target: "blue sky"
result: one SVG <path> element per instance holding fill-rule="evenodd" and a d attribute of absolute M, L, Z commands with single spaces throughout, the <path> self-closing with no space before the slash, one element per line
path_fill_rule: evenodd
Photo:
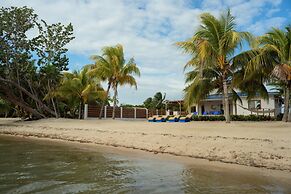
<path fill-rule="evenodd" d="M 76 38 L 68 45 L 69 51 L 68 55 L 70 59 L 70 69 L 80 69 L 84 65 L 90 63 L 89 56 L 95 54 L 101 54 L 100 49 L 104 46 L 116 45 L 118 43 L 123 44 L 125 51 L 126 58 L 134 57 L 141 71 L 141 77 L 137 79 L 138 83 L 138 90 L 127 87 L 123 87 L 119 89 L 119 102 L 124 103 L 141 104 L 148 96 L 153 96 L 155 92 L 160 91 L 167 94 L 167 99 L 181 99 L 183 95 L 182 91 L 185 86 L 184 80 L 183 67 L 189 57 L 185 55 L 176 47 L 173 44 L 178 41 L 184 40 L 190 37 L 199 25 L 199 14 L 205 12 L 209 12 L 216 15 L 229 8 L 236 17 L 237 27 L 238 30 L 249 31 L 256 35 L 260 35 L 269 30 L 272 26 L 282 28 L 288 24 L 291 24 L 291 4 L 290 0 L 206 0 L 199 1 L 187 0 L 82 0 L 6 0 L 1 2 L 1 6 L 26 6 L 34 8 L 39 17 L 50 23 L 61 22 L 65 24 L 72 23 L 74 27 L 74 34 Z"/>

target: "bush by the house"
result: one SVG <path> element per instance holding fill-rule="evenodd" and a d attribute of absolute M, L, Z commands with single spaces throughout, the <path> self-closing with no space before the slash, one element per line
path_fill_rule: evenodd
<path fill-rule="evenodd" d="M 273 117 L 269 116 L 259 115 L 231 115 L 231 120 L 234 121 L 272 121 L 280 119 L 280 117 L 278 118 Z M 198 116 L 196 115 L 192 117 L 193 122 L 194 121 L 225 121 L 225 117 L 221 115 L 217 116 L 216 115 L 206 116 L 208 115 Z"/>

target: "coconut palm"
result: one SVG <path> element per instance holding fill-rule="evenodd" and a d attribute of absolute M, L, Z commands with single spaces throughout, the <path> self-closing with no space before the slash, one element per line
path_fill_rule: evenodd
<path fill-rule="evenodd" d="M 110 89 L 112 88 L 114 92 L 113 99 L 113 111 L 112 118 L 115 119 L 115 110 L 117 102 L 118 90 L 118 86 L 126 85 L 127 84 L 131 86 L 135 86 L 137 89 L 137 84 L 134 75 L 140 76 L 140 72 L 133 58 L 132 58 L 126 63 L 124 56 L 123 46 L 119 44 L 115 45 L 117 46 L 111 47 L 104 47 L 102 50 L 102 56 L 96 55 L 91 58 L 95 60 L 95 64 L 91 68 L 90 75 L 94 75 L 101 78 L 102 80 L 107 82 L 107 88 L 106 95 L 107 97 L 102 104 L 101 110 L 99 116 L 101 119 L 103 109 L 106 101 L 108 97 Z"/>
<path fill-rule="evenodd" d="M 79 105 L 78 104 L 79 112 L 78 110 L 79 115 L 78 116 L 80 120 L 82 117 L 82 112 L 84 104 L 88 103 L 88 101 L 91 101 L 104 98 L 104 91 L 100 85 L 100 81 L 96 77 L 92 77 L 88 75 L 89 68 L 90 67 L 86 66 L 80 71 L 69 72 L 65 72 L 63 76 L 64 76 L 60 86 L 54 94 L 54 95 L 59 97 L 68 101 L 71 101 L 70 98 L 78 99 Z"/>
<path fill-rule="evenodd" d="M 236 56 L 234 54 L 237 48 L 241 48 L 244 41 L 251 42 L 253 38 L 251 34 L 247 32 L 239 32 L 235 30 L 234 18 L 229 11 L 217 18 L 208 13 L 201 14 L 201 25 L 195 33 L 193 37 L 186 41 L 177 43 L 177 45 L 183 49 L 187 53 L 191 54 L 192 58 L 185 66 L 185 68 L 190 67 L 195 68 L 192 76 L 190 72 L 187 79 L 195 78 L 185 90 L 185 100 L 190 107 L 194 102 L 198 102 L 214 91 L 223 93 L 223 99 L 224 113 L 227 123 L 230 123 L 229 104 L 230 81 L 232 80 L 232 72 L 231 72 L 233 61 Z M 210 82 L 214 80 L 209 79 L 207 75 L 208 73 L 215 74 L 216 79 L 212 86 L 208 87 Z"/>
<path fill-rule="evenodd" d="M 288 119 L 289 104 L 290 100 L 291 80 L 291 26 L 287 26 L 285 31 L 280 29 L 274 28 L 262 36 L 258 37 L 257 41 L 258 45 L 251 50 L 241 53 L 240 57 L 237 57 L 237 62 L 241 63 L 245 63 L 247 67 L 246 70 L 247 74 L 255 72 L 259 72 L 271 81 L 274 78 L 283 83 L 284 98 L 284 102 L 285 106 L 284 111 L 283 121 L 291 120 L 291 114 Z"/>

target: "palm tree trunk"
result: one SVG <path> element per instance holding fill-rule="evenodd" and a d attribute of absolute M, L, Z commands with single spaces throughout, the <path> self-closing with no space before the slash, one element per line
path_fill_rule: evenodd
<path fill-rule="evenodd" d="M 114 91 L 113 102 L 113 108 L 112 119 L 115 119 L 115 112 L 117 101 L 117 83 L 114 87 Z"/>
<path fill-rule="evenodd" d="M 81 119 L 82 119 L 82 101 L 80 101 L 79 106 L 79 111 L 78 118 Z"/>
<path fill-rule="evenodd" d="M 226 79 L 223 79 L 223 93 L 224 109 L 224 114 L 226 121 L 226 123 L 230 123 L 230 118 L 229 107 L 229 103 L 228 92 L 227 83 Z"/>
<path fill-rule="evenodd" d="M 102 113 L 106 102 L 108 98 L 108 96 L 111 86 L 111 82 L 109 82 L 108 85 L 106 93 L 106 99 L 102 102 L 101 109 L 99 115 L 99 119 L 103 118 L 102 117 Z"/>
<path fill-rule="evenodd" d="M 289 93 L 288 91 L 289 96 L 287 96 L 288 102 L 288 109 L 289 107 L 288 112 L 288 122 L 291 122 L 291 116 L 290 103 L 290 97 L 291 87 L 290 83 L 288 89 Z"/>
<path fill-rule="evenodd" d="M 289 105 L 290 91 L 288 86 L 285 87 L 284 96 L 284 112 L 283 116 L 282 121 L 287 122 L 288 120 Z"/>

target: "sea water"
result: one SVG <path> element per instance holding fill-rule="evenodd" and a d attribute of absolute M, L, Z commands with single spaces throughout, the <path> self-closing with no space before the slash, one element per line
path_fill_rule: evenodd
<path fill-rule="evenodd" d="M 75 146 L 71 146 L 60 143 L 53 143 L 49 142 L 7 137 L 0 137 L 0 193 L 91 193 L 195 193 L 291 193 L 291 185 L 281 183 L 279 180 L 265 177 L 260 175 L 251 175 L 236 173 L 231 173 L 221 170 L 213 168 L 209 169 L 174 161 L 163 160 L 153 157 L 138 157 L 131 155 L 120 153 L 109 153 L 98 147 L 91 149 L 82 149 Z"/>

